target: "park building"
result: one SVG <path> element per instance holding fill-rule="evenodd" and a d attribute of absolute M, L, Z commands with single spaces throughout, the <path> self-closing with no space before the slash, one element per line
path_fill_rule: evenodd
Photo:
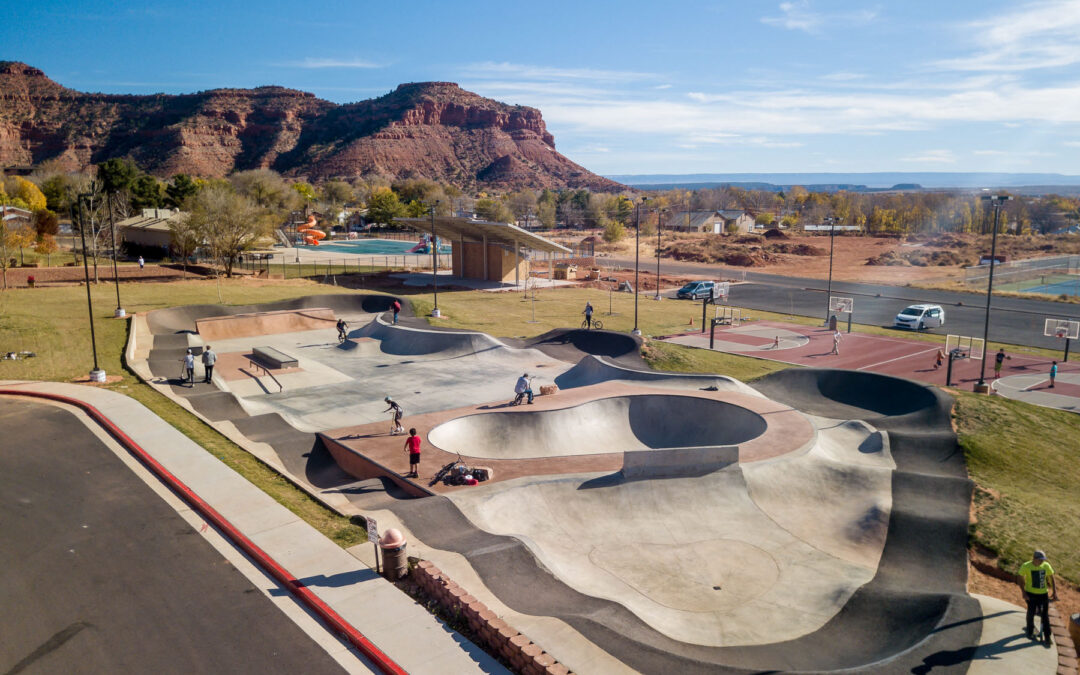
<path fill-rule="evenodd" d="M 741 234 L 753 232 L 755 223 L 754 218 L 742 210 L 734 209 L 719 209 L 721 210 L 672 212 L 667 218 L 664 224 L 665 229 L 673 231 L 718 234 L 725 233 L 732 229 Z"/>

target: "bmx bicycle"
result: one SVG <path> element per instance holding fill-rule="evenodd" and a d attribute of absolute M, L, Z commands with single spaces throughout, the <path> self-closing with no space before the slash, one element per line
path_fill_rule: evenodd
<path fill-rule="evenodd" d="M 601 320 L 593 318 L 591 322 L 591 329 L 602 330 L 603 328 L 603 323 Z M 588 320 L 583 320 L 580 327 L 583 329 L 590 329 L 589 322 Z"/>

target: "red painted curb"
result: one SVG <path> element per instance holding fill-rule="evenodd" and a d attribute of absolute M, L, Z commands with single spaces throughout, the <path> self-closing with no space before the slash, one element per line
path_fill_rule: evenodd
<path fill-rule="evenodd" d="M 406 671 L 366 638 L 363 634 L 345 620 L 300 581 L 249 539 L 218 512 L 163 466 L 92 405 L 67 396 L 26 390 L 0 389 L 0 395 L 22 396 L 52 400 L 75 406 L 81 409 L 99 424 L 145 466 L 166 483 L 205 518 L 228 537 L 298 599 L 319 616 L 326 624 L 345 638 L 378 666 L 380 670 L 388 675 L 408 675 Z"/>

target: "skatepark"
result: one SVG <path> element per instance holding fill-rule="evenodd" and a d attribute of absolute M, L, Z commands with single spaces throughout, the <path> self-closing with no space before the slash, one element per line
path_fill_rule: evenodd
<path fill-rule="evenodd" d="M 407 535 L 410 555 L 433 561 L 575 672 L 603 670 L 749 672 L 764 670 L 892 672 L 947 663 L 964 672 L 983 641 L 987 600 L 966 595 L 967 512 L 971 489 L 949 420 L 948 397 L 911 381 L 874 373 L 807 368 L 778 372 L 750 386 L 724 376 L 665 373 L 645 369 L 634 337 L 605 332 L 557 331 L 529 340 L 499 340 L 482 333 L 440 330 L 403 313 L 399 325 L 391 324 L 388 296 L 334 295 L 254 307 L 197 306 L 153 311 L 135 318 L 127 358 L 140 375 L 335 510 L 392 523 Z M 386 395 L 405 408 L 404 427 L 415 427 L 424 442 L 419 478 L 408 478 L 402 436 L 390 434 Z M 219 357 L 212 384 L 180 382 L 179 364 L 187 348 L 199 351 L 210 343 Z M 439 469 L 457 461 L 489 470 L 491 479 L 472 487 L 433 481 Z M 558 387 L 529 405 L 510 406 L 514 382 L 523 372 L 535 377 L 532 388 Z M 256 358 L 256 347 L 287 356 L 290 363 L 275 368 Z M 333 325 L 338 317 L 349 322 L 348 339 L 339 344 Z"/>

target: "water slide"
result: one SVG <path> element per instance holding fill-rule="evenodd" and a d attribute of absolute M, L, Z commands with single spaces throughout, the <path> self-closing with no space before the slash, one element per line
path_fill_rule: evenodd
<path fill-rule="evenodd" d="M 305 223 L 301 224 L 297 229 L 297 233 L 302 236 L 305 244 L 313 246 L 318 246 L 320 241 L 326 237 L 326 233 L 316 228 L 316 220 L 314 215 L 310 215 Z"/>

